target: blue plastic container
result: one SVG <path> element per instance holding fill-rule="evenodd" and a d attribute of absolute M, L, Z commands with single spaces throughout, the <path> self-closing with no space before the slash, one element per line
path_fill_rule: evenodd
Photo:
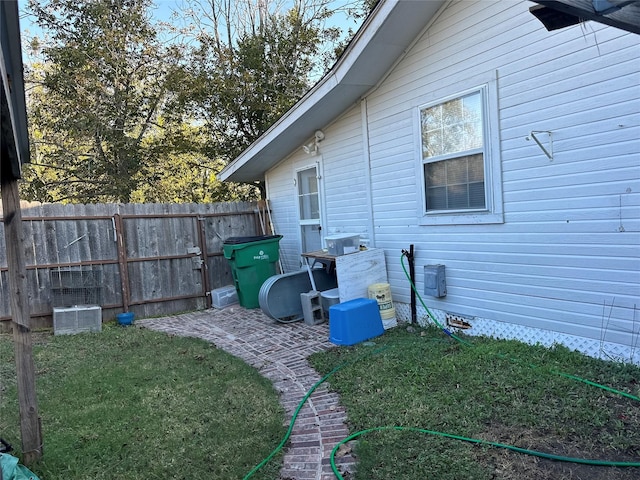
<path fill-rule="evenodd" d="M 133 322 L 134 318 L 134 314 L 130 312 L 125 312 L 127 313 L 123 313 L 117 314 L 117 320 L 120 325 L 131 325 Z"/>
<path fill-rule="evenodd" d="M 353 345 L 380 335 L 384 332 L 384 328 L 376 299 L 358 298 L 349 301 L 330 306 L 329 311 L 329 341 L 337 345 Z"/>

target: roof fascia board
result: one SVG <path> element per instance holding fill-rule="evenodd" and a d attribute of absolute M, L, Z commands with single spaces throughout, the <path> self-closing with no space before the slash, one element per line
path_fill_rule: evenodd
<path fill-rule="evenodd" d="M 374 33 L 370 30 L 374 24 L 378 29 L 384 20 L 379 17 L 388 15 L 389 9 L 396 4 L 398 0 L 380 2 L 358 30 L 337 62 L 324 77 L 319 80 L 300 100 L 279 119 L 262 135 L 247 148 L 240 156 L 235 159 L 217 175 L 220 180 L 225 181 L 243 166 L 261 150 L 278 136 L 278 132 L 285 130 L 298 119 L 313 105 L 317 103 L 339 84 L 339 78 L 344 77 L 355 60 L 355 54 L 360 53 Z"/>
<path fill-rule="evenodd" d="M 334 66 L 321 80 L 259 138 L 217 175 L 221 181 L 236 180 L 244 175 L 236 175 L 250 162 L 267 148 L 269 144 L 281 136 L 297 121 L 308 113 L 335 90 L 352 85 L 357 86 L 362 90 L 357 98 L 361 98 L 379 83 L 380 76 L 370 83 L 351 83 L 345 79 L 352 73 L 357 62 L 362 59 L 375 36 L 383 29 L 387 20 L 403 0 L 383 0 L 378 4 L 365 21 Z M 405 54 L 408 48 L 404 46 L 401 53 Z M 239 181 L 248 181 L 245 177 Z M 415 37 L 410 41 L 415 43 Z M 385 71 L 384 77 L 389 72 Z M 396 57 L 394 64 L 398 61 Z"/>
<path fill-rule="evenodd" d="M 347 75 L 357 60 L 364 51 L 376 33 L 378 33 L 389 15 L 401 0 L 381 0 L 380 2 L 367 18 L 361 27 L 356 33 L 351 41 L 336 64 L 330 71 L 335 69 L 335 75 L 339 81 L 343 80 Z"/>
<path fill-rule="evenodd" d="M 397 58 L 383 76 L 377 81 L 373 87 L 363 94 L 361 98 L 365 98 L 369 96 L 381 86 L 391 74 L 399 64 L 420 40 L 424 35 L 438 19 L 441 15 L 455 0 L 445 0 L 438 10 L 425 26 L 413 40 L 404 50 L 402 54 Z"/>
<path fill-rule="evenodd" d="M 7 158 L 2 159 L 2 167 L 3 173 L 7 172 L 14 178 L 21 178 L 21 164 L 29 161 L 29 143 L 21 47 L 19 24 L 19 17 L 17 0 L 0 1 L 0 86 L 3 90 L 2 136 L 11 135 L 11 141 L 4 140 L 2 149 Z"/>
<path fill-rule="evenodd" d="M 228 165 L 218 174 L 218 178 L 223 181 L 227 180 L 230 176 L 243 166 L 248 160 L 252 158 L 267 145 L 276 139 L 280 133 L 288 128 L 298 120 L 309 109 L 297 108 L 293 108 L 288 111 L 278 120 L 261 136 L 251 145 L 236 159 Z M 337 80 L 335 75 L 330 75 L 325 78 L 323 82 L 317 84 L 305 95 L 301 101 L 304 104 L 315 104 L 337 86 Z"/>

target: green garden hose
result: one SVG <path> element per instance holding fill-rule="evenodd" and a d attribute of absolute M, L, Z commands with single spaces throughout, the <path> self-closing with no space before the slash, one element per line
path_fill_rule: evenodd
<path fill-rule="evenodd" d="M 351 361 L 340 364 L 323 377 L 311 387 L 299 403 L 292 416 L 287 432 L 278 446 L 261 462 L 252 469 L 243 479 L 247 480 L 272 459 L 284 446 L 291 435 L 295 422 L 300 411 L 308 399 L 315 390 L 330 377 L 343 368 L 362 359 L 371 355 L 379 353 L 387 349 L 389 347 L 383 347 L 367 353 Z"/>
<path fill-rule="evenodd" d="M 284 446 L 288 440 L 292 432 L 295 422 L 300 411 L 310 396 L 315 390 L 320 385 L 326 381 L 331 376 L 349 364 L 347 362 L 336 367 L 323 377 L 322 379 L 315 383 L 302 399 L 294 412 L 287 431 L 279 445 L 261 462 L 252 469 L 243 479 L 247 480 L 272 459 Z"/>
<path fill-rule="evenodd" d="M 443 432 L 412 427 L 392 426 L 382 426 L 355 432 L 336 444 L 330 455 L 330 462 L 332 470 L 338 480 L 344 480 L 335 463 L 335 456 L 340 446 L 356 438 L 369 433 L 388 430 L 423 433 L 475 444 L 505 449 L 524 454 L 557 461 L 595 466 L 618 467 L 640 467 L 640 462 L 625 462 L 585 459 L 561 456 L 494 442 L 466 437 Z M 266 464 L 284 447 L 292 432 L 295 422 L 300 411 L 313 392 L 323 383 L 333 375 L 345 367 L 362 359 L 385 350 L 390 347 L 383 347 L 367 353 L 353 360 L 339 365 L 332 370 L 312 386 L 299 403 L 292 417 L 288 430 L 279 445 L 261 462 L 243 478 L 247 480 Z M 440 324 L 425 304 L 407 272 L 403 261 L 404 253 L 401 259 L 402 268 L 412 288 L 429 316 L 438 327 L 447 335 L 465 346 L 472 347 L 473 344 L 461 338 Z M 636 401 L 640 401 L 640 397 L 573 375 L 553 370 L 549 372 L 577 381 L 581 382 Z M 508 358 L 513 361 L 518 360 L 499 354 L 497 355 L 502 358 Z M 533 368 L 540 368 L 535 365 L 528 365 Z"/>
<path fill-rule="evenodd" d="M 473 344 L 459 337 L 440 324 L 435 316 L 431 312 L 425 304 L 417 289 L 411 279 L 406 269 L 403 261 L 404 257 L 404 253 L 401 257 L 401 264 L 406 277 L 417 297 L 426 311 L 428 315 L 436 325 L 439 328 L 446 334 L 465 346 L 473 347 Z M 636 401 L 640 401 L 640 397 L 589 380 L 573 375 L 554 370 L 549 370 L 551 373 L 596 387 Z M 501 358 L 507 358 L 517 363 L 521 363 L 516 359 L 500 354 L 495 355 Z M 538 366 L 530 364 L 529 366 L 533 368 L 539 368 Z"/>
<path fill-rule="evenodd" d="M 410 285 L 423 307 L 426 311 L 428 315 L 436 325 L 437 327 L 441 329 L 444 333 L 453 338 L 460 343 L 467 346 L 472 346 L 472 344 L 466 341 L 455 334 L 443 326 L 431 312 L 426 305 L 423 300 L 417 289 L 411 279 L 411 278 L 406 269 L 403 261 L 405 256 L 403 253 L 401 256 L 401 265 L 406 276 L 409 281 Z"/>
<path fill-rule="evenodd" d="M 391 426 L 387 427 L 378 427 L 362 430 L 354 433 L 339 442 L 331 452 L 330 459 L 332 470 L 337 479 L 343 479 L 335 463 L 335 455 L 340 446 L 362 435 L 373 432 L 379 431 L 390 430 L 416 432 L 443 437 L 466 442 L 506 449 L 520 453 L 557 461 L 596 466 L 623 467 L 640 467 L 640 462 L 622 462 L 585 459 L 561 456 L 522 448 L 490 441 L 465 437 L 437 431 L 423 429 L 411 427 Z"/>

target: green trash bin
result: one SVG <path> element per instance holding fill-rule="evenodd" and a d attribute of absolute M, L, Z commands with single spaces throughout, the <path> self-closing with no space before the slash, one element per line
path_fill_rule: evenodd
<path fill-rule="evenodd" d="M 225 258 L 229 260 L 240 305 L 246 308 L 259 308 L 259 290 L 266 279 L 276 274 L 276 263 L 279 259 L 279 242 L 283 235 L 272 235 L 270 236 L 235 237 L 226 238 L 223 243 L 223 251 Z"/>

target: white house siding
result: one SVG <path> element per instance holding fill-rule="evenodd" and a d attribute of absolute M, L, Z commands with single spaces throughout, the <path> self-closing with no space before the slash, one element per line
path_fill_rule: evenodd
<path fill-rule="evenodd" d="M 300 148 L 266 175 L 276 231 L 284 235 L 281 245 L 286 272 L 300 267 L 300 243 L 294 179 L 296 169 L 319 160 L 325 233 L 358 232 L 369 245 L 384 249 L 396 310 L 401 318 L 408 319 L 410 288 L 400 263 L 402 249 L 415 245 L 418 291 L 423 292 L 423 265 L 442 264 L 446 265 L 447 296 L 441 299 L 422 297 L 442 322 L 445 311 L 470 317 L 474 328 L 470 331 L 549 344 L 555 340 L 591 354 L 604 353 L 640 363 L 640 61 L 640 36 L 592 22 L 549 33 L 528 11 L 533 2 L 493 1 L 452 2 L 439 15 L 376 90 L 326 128 L 318 157 L 308 157 Z M 417 107 L 482 84 L 490 77 L 497 83 L 499 129 L 491 138 L 499 145 L 504 223 L 420 226 L 421 180 L 416 177 L 419 153 L 416 135 Z M 553 160 L 549 160 L 533 141 L 526 139 L 532 130 L 553 131 Z M 426 312 L 418 305 L 421 320 Z"/>
<path fill-rule="evenodd" d="M 363 142 L 362 119 L 360 106 L 356 105 L 350 109 L 336 122 L 325 129 L 325 140 L 319 145 L 322 156 L 322 177 L 321 182 L 325 211 L 325 231 L 327 235 L 342 233 L 360 233 L 363 243 L 368 243 L 370 239 L 370 200 L 367 193 L 367 185 L 369 181 L 365 156 L 363 152 Z"/>
<path fill-rule="evenodd" d="M 326 138 L 319 144 L 318 154 L 314 155 L 304 154 L 301 145 L 288 157 L 268 172 L 266 177 L 267 193 L 273 212 L 273 221 L 276 232 L 284 236 L 280 243 L 283 267 L 286 272 L 298 270 L 301 266 L 301 243 L 299 227 L 299 215 L 296 195 L 297 191 L 294 181 L 297 170 L 317 165 L 320 178 L 319 184 L 322 209 L 323 236 L 344 232 L 361 234 L 365 243 L 368 238 L 370 212 L 366 189 L 368 179 L 364 163 L 360 106 L 354 106 L 337 121 L 323 129 Z"/>
<path fill-rule="evenodd" d="M 448 295 L 442 299 L 424 297 L 429 308 L 476 317 L 475 331 L 487 331 L 482 322 L 495 322 L 624 345 L 633 357 L 640 349 L 640 144 L 639 36 L 592 22 L 549 33 L 529 12 L 530 2 L 464 2 L 450 4 L 441 14 L 375 92 L 367 98 L 375 247 L 384 248 L 395 303 L 408 304 L 410 289 L 400 263 L 401 250 L 415 244 L 418 291 L 423 292 L 423 264 L 446 264 Z M 416 107 L 461 91 L 479 77 L 497 76 L 500 130 L 493 140 L 500 143 L 504 215 L 504 224 L 420 226 L 418 220 L 420 181 L 417 177 Z M 552 130 L 554 158 L 550 161 L 533 141 L 525 140 L 531 130 Z M 350 202 L 326 204 L 329 225 L 348 215 Z M 346 181 L 339 168 L 324 172 L 327 190 Z"/>
<path fill-rule="evenodd" d="M 280 162 L 277 167 L 267 173 L 266 178 L 267 197 L 269 200 L 272 213 L 271 218 L 274 232 L 283 236 L 279 244 L 280 259 L 284 272 L 290 272 L 300 268 L 300 257 L 295 253 L 299 251 L 300 237 L 298 222 L 298 213 L 297 200 L 293 183 L 293 169 L 290 161 Z"/>

